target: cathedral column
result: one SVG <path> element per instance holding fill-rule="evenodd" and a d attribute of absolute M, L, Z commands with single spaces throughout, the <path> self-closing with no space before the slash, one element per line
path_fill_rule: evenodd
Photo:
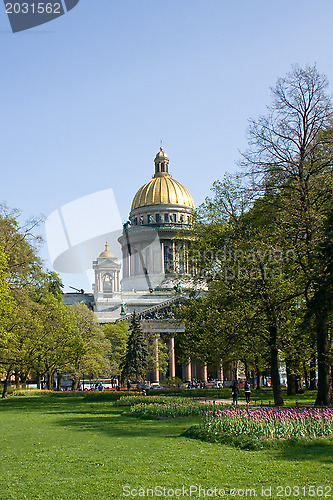
<path fill-rule="evenodd" d="M 123 277 L 125 278 L 129 276 L 129 256 L 127 248 L 123 248 L 122 257 L 123 255 Z"/>
<path fill-rule="evenodd" d="M 144 274 L 143 270 L 144 260 L 143 252 L 142 247 L 144 246 L 140 243 L 139 245 L 138 243 L 138 270 L 137 274 L 140 275 Z"/>
<path fill-rule="evenodd" d="M 175 348 L 174 337 L 171 337 L 169 340 L 169 376 L 173 378 L 175 377 Z"/>
<path fill-rule="evenodd" d="M 191 381 L 192 379 L 191 362 L 190 358 L 188 361 L 188 364 L 185 365 L 185 368 L 184 373 L 185 377 L 184 377 L 186 382 Z"/>
<path fill-rule="evenodd" d="M 136 254 L 135 247 L 134 249 L 132 245 L 132 250 L 130 258 L 130 276 L 135 276 L 135 262 Z"/>
<path fill-rule="evenodd" d="M 188 274 L 189 274 L 189 255 L 188 248 L 186 244 L 184 244 L 184 257 L 185 273 Z"/>
<path fill-rule="evenodd" d="M 203 382 L 207 382 L 207 363 L 205 363 L 202 368 L 202 380 Z"/>
<path fill-rule="evenodd" d="M 155 360 L 156 366 L 153 370 L 153 382 L 159 382 L 159 360 L 158 343 L 158 339 L 156 336 L 155 341 Z"/>
<path fill-rule="evenodd" d="M 172 244 L 172 252 L 173 260 L 172 262 L 173 272 L 177 271 L 176 270 L 176 254 L 175 241 L 173 241 Z"/>
<path fill-rule="evenodd" d="M 223 368 L 222 360 L 221 358 L 220 363 L 218 369 L 218 380 L 222 380 L 222 382 L 224 377 Z"/>
<path fill-rule="evenodd" d="M 149 268 L 147 264 L 148 273 L 149 271 L 152 275 L 154 273 L 153 258 L 153 244 L 149 245 Z"/>
<path fill-rule="evenodd" d="M 165 273 L 164 264 L 164 243 L 162 240 L 161 245 L 161 273 Z"/>

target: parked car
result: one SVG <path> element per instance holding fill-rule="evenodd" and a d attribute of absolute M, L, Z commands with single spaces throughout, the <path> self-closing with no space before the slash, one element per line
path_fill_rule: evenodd
<path fill-rule="evenodd" d="M 160 389 L 161 387 L 159 383 L 157 382 L 153 383 L 150 384 L 150 389 Z"/>

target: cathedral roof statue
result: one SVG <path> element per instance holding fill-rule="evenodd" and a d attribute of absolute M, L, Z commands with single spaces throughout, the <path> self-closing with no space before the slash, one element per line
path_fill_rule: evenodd
<path fill-rule="evenodd" d="M 138 208 L 154 205 L 177 205 L 190 208 L 194 208 L 194 204 L 191 196 L 187 189 L 169 175 L 169 160 L 167 155 L 161 146 L 155 158 L 155 174 L 152 179 L 147 182 L 139 189 L 134 197 L 132 204 L 131 211 Z"/>

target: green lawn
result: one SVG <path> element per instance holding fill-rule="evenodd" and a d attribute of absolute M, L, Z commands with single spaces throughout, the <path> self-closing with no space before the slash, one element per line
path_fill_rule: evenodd
<path fill-rule="evenodd" d="M 225 498 L 233 498 L 228 493 L 230 489 L 256 489 L 256 498 L 262 498 L 261 489 L 272 486 L 272 498 L 287 498 L 286 494 L 277 497 L 278 485 L 303 488 L 297 495 L 297 488 L 292 491 L 291 498 L 316 498 L 323 495 L 310 496 L 308 486 L 331 486 L 331 490 L 323 490 L 333 498 L 333 441 L 328 441 L 257 451 L 246 451 L 224 445 L 193 440 L 179 436 L 189 427 L 198 422 L 197 418 L 162 420 L 145 420 L 127 415 L 127 408 L 115 407 L 111 402 L 84 400 L 81 395 L 71 398 L 47 394 L 39 396 L 21 397 L 14 396 L 0 402 L 1 418 L 1 453 L 0 500 L 15 499 L 105 500 L 111 498 L 126 498 L 123 488 L 153 488 L 157 486 L 169 488 L 179 488 L 200 485 L 204 488 L 220 488 L 225 490 Z M 193 493 L 191 498 L 199 498 L 198 494 Z"/>

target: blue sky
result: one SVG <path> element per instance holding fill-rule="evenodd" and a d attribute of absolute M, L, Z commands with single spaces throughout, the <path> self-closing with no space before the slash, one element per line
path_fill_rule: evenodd
<path fill-rule="evenodd" d="M 228 172 L 235 170 L 240 150 L 245 150 L 248 119 L 263 113 L 270 102 L 270 87 L 296 63 L 302 66 L 316 63 L 319 71 L 326 74 L 333 85 L 333 0 L 237 0 L 81 0 L 73 10 L 56 20 L 29 31 L 12 34 L 4 7 L 0 5 L 1 120 L 0 151 L 1 171 L 0 198 L 10 206 L 22 209 L 24 217 L 47 215 L 65 203 L 102 189 L 113 188 L 122 219 L 126 220 L 134 194 L 153 174 L 153 160 L 162 140 L 170 159 L 170 173 L 189 190 L 197 206 L 209 193 L 212 183 Z M 47 264 L 47 251 L 41 252 Z"/>

